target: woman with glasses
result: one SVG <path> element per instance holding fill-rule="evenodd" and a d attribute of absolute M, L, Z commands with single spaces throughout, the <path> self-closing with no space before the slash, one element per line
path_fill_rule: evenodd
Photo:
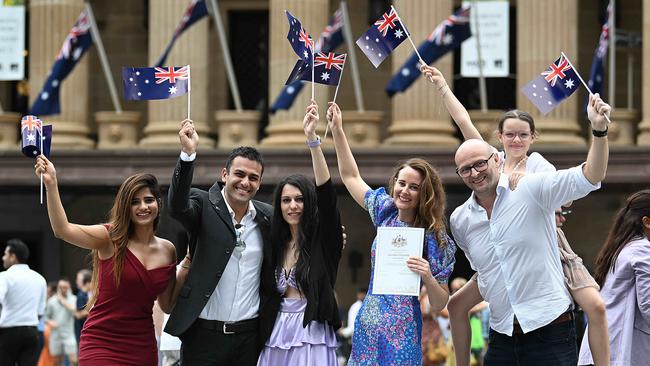
<path fill-rule="evenodd" d="M 447 234 L 444 214 L 445 194 L 440 177 L 429 163 L 419 158 L 411 158 L 397 167 L 388 181 L 388 188 L 371 189 L 362 178 L 342 127 L 342 116 L 339 107 L 331 102 L 327 114 L 328 125 L 333 137 L 341 179 L 354 200 L 368 212 L 375 227 L 416 227 L 425 229 L 423 257 L 410 257 L 406 263 L 409 269 L 421 276 L 433 313 L 439 312 L 447 303 L 449 296 L 447 282 L 455 261 L 455 244 Z M 405 366 L 422 364 L 422 318 L 418 296 L 378 295 L 373 293 L 373 274 L 372 270 L 367 293 L 356 319 L 351 352 L 348 366 L 365 365 L 400 365 Z M 376 239 L 371 247 L 371 268 L 375 266 Z"/>
<path fill-rule="evenodd" d="M 612 365 L 647 365 L 650 351 L 650 191 L 646 189 L 632 194 L 627 200 L 626 206 L 619 210 L 614 219 L 607 238 L 596 258 L 595 278 L 602 287 L 601 294 L 605 301 L 609 326 Z M 586 365 L 594 363 L 594 354 L 597 350 L 583 339 L 578 365 Z"/>
<path fill-rule="evenodd" d="M 275 281 L 272 288 L 264 288 L 265 292 L 281 298 L 279 311 L 272 322 L 261 319 L 261 324 L 274 324 L 273 329 L 259 358 L 258 365 L 270 366 L 281 365 L 318 365 L 337 366 L 336 352 L 337 342 L 335 332 L 341 325 L 334 289 L 343 243 L 342 230 L 335 192 L 316 131 L 319 117 L 317 104 L 312 101 L 304 118 L 303 125 L 311 155 L 316 185 L 304 175 L 292 175 L 283 179 L 276 188 L 274 195 L 274 211 L 271 228 L 272 266 L 275 270 Z"/>
<path fill-rule="evenodd" d="M 573 298 L 588 316 L 590 327 L 588 338 L 593 350 L 597 350 L 594 355 L 595 366 L 609 365 L 609 342 L 607 334 L 607 320 L 605 314 L 605 307 L 602 297 L 598 294 L 599 286 L 582 263 L 582 259 L 571 249 L 561 229 L 558 226 L 558 245 L 566 284 Z M 528 151 L 537 138 L 534 121 L 529 113 L 518 110 L 511 110 L 503 114 L 499 120 L 496 135 L 505 150 L 498 153 L 501 164 L 501 173 L 509 175 L 510 189 L 515 189 L 519 180 L 528 173 L 555 171 L 555 167 L 538 153 L 534 152 L 528 155 Z M 469 366 L 470 327 L 467 314 L 474 306 L 483 300 L 474 275 L 467 285 L 451 297 L 448 307 L 450 311 L 450 320 L 458 366 Z M 461 131 L 465 139 L 483 139 L 473 124 L 467 111 L 451 91 L 439 69 L 425 65 L 420 68 L 424 75 L 438 90 L 446 108 Z M 462 177 L 469 177 L 474 169 L 479 172 L 487 169 L 487 163 L 481 161 L 472 166 L 456 172 Z"/>
<path fill-rule="evenodd" d="M 55 236 L 76 246 L 91 250 L 93 260 L 92 295 L 87 306 L 89 313 L 81 332 L 78 362 L 83 365 L 157 365 L 157 350 L 152 313 L 154 302 L 156 299 L 163 310 L 170 311 L 180 290 L 174 275 L 176 264 L 176 250 L 171 242 L 155 235 L 160 218 L 162 199 L 157 180 L 152 174 L 141 173 L 128 177 L 119 188 L 107 223 L 94 225 L 80 225 L 69 222 L 59 195 L 55 166 L 41 154 L 36 161 L 35 172 L 37 176 L 42 175 L 47 191 L 47 207 L 51 225 Z M 180 272 L 178 279 L 182 282 L 184 275 Z"/>

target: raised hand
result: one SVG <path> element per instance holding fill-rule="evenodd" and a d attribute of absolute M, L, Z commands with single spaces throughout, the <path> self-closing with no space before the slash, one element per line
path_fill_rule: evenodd
<path fill-rule="evenodd" d="M 523 178 L 526 174 L 526 172 L 520 171 L 515 171 L 510 174 L 509 179 L 509 186 L 511 190 L 515 190 L 521 178 Z"/>
<path fill-rule="evenodd" d="M 39 178 L 42 173 L 43 175 L 43 182 L 47 187 L 57 182 L 56 177 L 56 171 L 54 165 L 42 154 L 37 156 L 36 160 L 35 169 L 35 173 Z"/>
<path fill-rule="evenodd" d="M 604 131 L 607 127 L 607 121 L 606 117 L 608 118 L 610 114 L 611 110 L 611 106 L 603 101 L 598 93 L 589 96 L 589 101 L 587 111 L 589 119 L 591 123 L 592 130 L 599 131 Z"/>
<path fill-rule="evenodd" d="M 342 128 L 342 114 L 340 109 L 338 105 L 334 102 L 329 102 L 329 107 L 327 111 L 326 117 L 328 124 L 330 130 L 338 129 Z"/>
<path fill-rule="evenodd" d="M 446 81 L 444 77 L 440 71 L 436 68 L 425 64 L 421 64 L 420 69 L 422 73 L 430 82 L 434 84 L 437 89 L 442 92 L 442 91 L 447 85 Z"/>
<path fill-rule="evenodd" d="M 189 155 L 192 155 L 196 150 L 198 145 L 199 137 L 194 127 L 193 120 L 186 119 L 181 122 L 181 128 L 179 132 L 179 136 L 181 145 L 181 150 Z"/>
<path fill-rule="evenodd" d="M 309 141 L 316 141 L 316 129 L 319 119 L 318 106 L 313 99 L 307 108 L 305 116 L 303 120 L 303 126 L 304 132 L 307 137 Z"/>

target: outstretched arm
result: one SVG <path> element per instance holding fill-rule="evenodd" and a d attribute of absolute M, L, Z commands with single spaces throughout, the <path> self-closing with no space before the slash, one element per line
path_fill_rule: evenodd
<path fill-rule="evenodd" d="M 609 152 L 607 136 L 599 137 L 594 136 L 591 144 L 586 163 L 583 167 L 583 172 L 585 177 L 590 183 L 595 184 L 603 180 L 605 176 L 607 168 Z M 593 131 L 605 131 L 607 128 L 607 121 L 605 116 L 609 117 L 611 107 L 602 100 L 598 93 L 589 96 L 588 111 L 588 117 L 591 123 L 591 127 Z"/>
<path fill-rule="evenodd" d="M 47 190 L 47 208 L 50 221 L 55 237 L 62 239 L 67 242 L 83 248 L 102 250 L 110 247 L 110 240 L 107 229 L 102 225 L 82 225 L 74 224 L 69 222 L 60 198 L 55 167 L 44 155 L 39 155 L 36 160 L 35 171 L 37 176 L 43 175 L 43 181 Z"/>
<path fill-rule="evenodd" d="M 306 111 L 306 114 L 303 121 L 303 126 L 305 134 L 307 138 L 312 160 L 312 164 L 314 172 L 315 182 L 317 186 L 321 186 L 331 178 L 325 158 L 319 143 L 315 143 L 319 138 L 316 134 L 316 129 L 319 119 L 318 106 L 315 101 L 312 100 Z"/>
<path fill-rule="evenodd" d="M 355 160 L 342 127 L 342 115 L 339 107 L 335 102 L 330 102 L 327 114 L 328 125 L 332 133 L 336 152 L 339 171 L 342 181 L 353 198 L 359 205 L 365 208 L 364 200 L 366 192 L 371 189 L 361 177 Z"/>
<path fill-rule="evenodd" d="M 437 89 L 444 104 L 452 118 L 461 131 L 465 140 L 472 139 L 478 139 L 483 140 L 479 132 L 473 124 L 467 111 L 450 89 L 442 74 L 437 68 L 426 65 L 422 65 L 420 69 L 424 75 Z"/>

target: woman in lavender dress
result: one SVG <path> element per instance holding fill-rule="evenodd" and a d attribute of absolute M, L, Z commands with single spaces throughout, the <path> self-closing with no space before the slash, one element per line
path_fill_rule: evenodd
<path fill-rule="evenodd" d="M 273 249 L 273 266 L 276 270 L 275 296 L 281 296 L 281 303 L 271 335 L 267 341 L 258 361 L 258 365 L 270 366 L 287 365 L 316 365 L 337 366 L 335 330 L 342 326 L 334 293 L 334 286 L 343 244 L 342 228 L 336 202 L 336 195 L 320 145 L 320 139 L 315 132 L 318 121 L 318 107 L 314 101 L 308 107 L 304 122 L 304 129 L 311 154 L 316 185 L 303 175 L 292 175 L 279 182 L 274 195 L 274 213 L 271 231 Z"/>
<path fill-rule="evenodd" d="M 631 195 L 627 201 L 627 205 L 618 212 L 614 220 L 608 236 L 596 259 L 595 279 L 601 287 L 601 294 L 605 302 L 609 330 L 611 354 L 611 366 L 627 366 L 648 365 L 650 352 L 650 190 L 642 190 Z M 585 336 L 580 350 L 579 365 L 588 365 L 594 363 L 591 350 Z"/>
<path fill-rule="evenodd" d="M 405 264 L 422 278 L 431 306 L 432 312 L 437 313 L 445 306 L 449 297 L 447 282 L 455 262 L 454 257 L 456 246 L 446 233 L 444 212 L 445 195 L 440 177 L 429 163 L 419 158 L 412 158 L 397 167 L 389 179 L 388 188 L 371 189 L 361 177 L 343 130 L 341 112 L 337 104 L 331 103 L 327 117 L 334 141 L 341 179 L 355 201 L 367 210 L 375 227 L 417 227 L 425 229 L 423 257 L 410 257 Z M 356 318 L 352 344 L 352 350 L 348 366 L 365 365 L 381 365 L 420 366 L 422 362 L 421 335 L 422 331 L 422 318 L 418 296 L 378 295 L 373 293 L 373 276 L 371 271 L 369 291 Z M 371 248 L 371 267 L 375 266 L 375 254 L 376 240 Z"/>

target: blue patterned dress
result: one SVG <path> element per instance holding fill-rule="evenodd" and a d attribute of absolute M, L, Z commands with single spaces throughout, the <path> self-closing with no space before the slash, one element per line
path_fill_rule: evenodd
<path fill-rule="evenodd" d="M 421 342 L 422 320 L 418 298 L 414 296 L 373 295 L 373 276 L 375 261 L 376 239 L 374 239 L 371 251 L 371 276 L 367 295 L 356 319 L 352 345 L 352 352 L 347 366 L 366 365 L 393 365 L 398 366 L 421 365 L 422 361 Z M 398 211 L 392 199 L 383 188 L 366 192 L 365 203 L 375 227 L 407 227 L 408 225 L 398 219 Z M 447 237 L 447 244 L 441 251 L 438 247 L 434 232 L 425 232 L 425 240 L 428 250 L 428 258 L 433 276 L 440 284 L 446 284 L 454 266 L 456 247 L 451 238 Z"/>

